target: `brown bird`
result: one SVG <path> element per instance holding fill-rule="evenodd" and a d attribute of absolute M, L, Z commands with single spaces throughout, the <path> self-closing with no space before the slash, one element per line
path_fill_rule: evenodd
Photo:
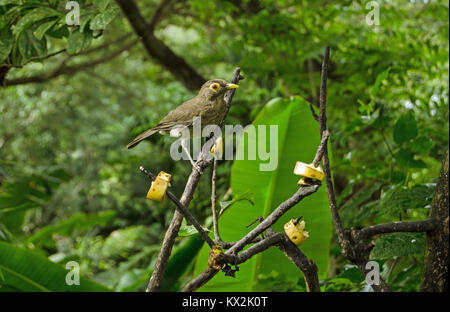
<path fill-rule="evenodd" d="M 179 132 L 173 131 L 187 126 L 192 130 L 193 122 L 195 117 L 201 117 L 201 129 L 208 125 L 218 125 L 224 116 L 226 109 L 226 104 L 224 100 L 224 96 L 227 90 L 238 88 L 238 85 L 229 83 L 222 79 L 214 79 L 203 84 L 197 96 L 185 102 L 167 114 L 158 124 L 151 128 L 140 134 L 132 141 L 127 146 L 128 149 L 135 146 L 145 139 L 158 132 L 163 134 L 169 132 L 173 136 L 179 136 Z"/>

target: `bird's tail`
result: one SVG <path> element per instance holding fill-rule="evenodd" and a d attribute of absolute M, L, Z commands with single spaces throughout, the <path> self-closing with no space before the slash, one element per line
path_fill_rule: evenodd
<path fill-rule="evenodd" d="M 140 134 L 127 145 L 127 149 L 128 149 L 132 148 L 138 144 L 143 140 L 149 137 L 155 133 L 159 131 L 158 130 L 154 128 L 147 130 L 144 132 Z"/>

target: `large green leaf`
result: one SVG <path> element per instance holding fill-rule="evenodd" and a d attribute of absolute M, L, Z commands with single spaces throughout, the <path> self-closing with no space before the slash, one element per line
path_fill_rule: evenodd
<path fill-rule="evenodd" d="M 112 5 L 105 11 L 96 15 L 92 20 L 90 24 L 91 31 L 92 30 L 103 30 L 109 24 L 110 24 L 120 11 L 120 8 L 116 5 Z"/>
<path fill-rule="evenodd" d="M 239 160 L 235 160 L 232 170 L 231 185 L 234 194 L 239 194 L 249 190 L 254 193 L 254 206 L 245 201 L 239 201 L 222 216 L 219 222 L 222 238 L 227 241 L 234 241 L 239 239 L 248 232 L 247 225 L 259 216 L 265 217 L 269 214 L 282 202 L 289 198 L 298 188 L 297 183 L 300 177 L 293 175 L 293 169 L 297 161 L 308 162 L 312 161 L 320 141 L 318 125 L 311 115 L 308 103 L 298 97 L 292 100 L 278 99 L 270 101 L 258 115 L 253 125 L 278 125 L 278 168 L 274 171 L 259 171 L 259 165 L 268 161 L 261 161 L 258 155 L 256 160 Z M 283 231 L 283 225 L 290 219 L 302 215 L 306 223 L 306 228 L 310 235 L 310 239 L 301 246 L 302 251 L 317 263 L 320 277 L 325 277 L 327 272 L 331 234 L 331 220 L 326 193 L 326 189 L 322 186 L 318 192 L 306 198 L 284 215 L 273 227 L 277 231 Z M 236 278 L 225 277 L 223 273 L 218 274 L 208 283 L 199 290 L 203 291 L 250 291 L 258 289 L 258 276 L 270 274 L 275 271 L 286 280 L 296 282 L 302 277 L 301 273 L 277 248 L 272 248 L 259 254 L 240 266 L 240 271 L 236 273 Z M 208 246 L 205 245 L 199 255 L 195 270 L 196 275 L 207 267 Z M 248 140 L 242 140 L 238 148 L 247 150 Z"/>
<path fill-rule="evenodd" d="M 53 9 L 46 7 L 39 7 L 32 10 L 25 15 L 18 21 L 13 30 L 14 36 L 15 34 L 18 38 L 22 32 L 28 27 L 34 23 L 51 17 L 59 16 L 62 14 L 61 13 Z"/>
<path fill-rule="evenodd" d="M 107 7 L 110 1 L 111 0 L 93 0 L 93 4 L 101 11 L 104 11 Z"/>
<path fill-rule="evenodd" d="M 4 27 L 0 32 L 0 62 L 3 62 L 8 56 L 13 46 L 14 40 L 14 38 L 11 30 L 7 27 Z"/>
<path fill-rule="evenodd" d="M 35 30 L 35 28 L 30 28 L 25 31 L 20 38 L 18 42 L 19 51 L 22 56 L 26 60 L 36 57 L 44 57 L 47 53 L 47 41 L 45 37 L 44 37 L 39 40 L 33 33 Z"/>
<path fill-rule="evenodd" d="M 39 255 L 32 252 L 4 242 L 0 242 L 0 267 L 3 277 L 0 281 L 0 291 L 50 291 L 63 292 L 96 291 L 110 291 L 109 289 L 86 278 L 80 277 L 80 285 L 66 285 L 66 275 L 70 272 L 64 268 Z"/>
<path fill-rule="evenodd" d="M 70 36 L 68 40 L 67 50 L 69 54 L 76 54 L 88 48 L 90 45 L 92 41 L 92 33 L 91 31 L 87 31 L 81 32 L 80 29 L 76 29 L 78 30 L 73 31 Z"/>
<path fill-rule="evenodd" d="M 409 111 L 398 119 L 394 127 L 394 131 L 393 135 L 395 142 L 399 145 L 410 140 L 415 138 L 418 133 L 418 128 L 416 119 L 413 112 Z"/>

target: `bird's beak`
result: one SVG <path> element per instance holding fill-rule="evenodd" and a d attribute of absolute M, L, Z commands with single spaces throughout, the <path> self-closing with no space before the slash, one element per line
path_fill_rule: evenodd
<path fill-rule="evenodd" d="M 238 88 L 238 85 L 236 84 L 228 83 L 226 86 L 227 89 L 234 89 Z"/>

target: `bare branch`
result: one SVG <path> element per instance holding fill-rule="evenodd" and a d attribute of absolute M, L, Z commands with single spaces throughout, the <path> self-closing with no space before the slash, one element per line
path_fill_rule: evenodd
<path fill-rule="evenodd" d="M 289 259 L 301 270 L 304 276 L 308 293 L 309 292 L 320 292 L 320 288 L 319 279 L 317 274 L 318 270 L 316 265 L 314 261 L 307 258 L 299 248 L 294 244 L 284 235 L 283 239 L 278 247 L 286 256 Z"/>
<path fill-rule="evenodd" d="M 342 245 L 344 241 L 344 229 L 339 215 L 332 181 L 331 176 L 327 147 L 325 144 L 324 148 L 323 163 L 323 170 L 325 174 L 326 185 L 331 212 L 334 225 L 336 229 L 338 236 L 339 241 Z M 321 138 L 325 132 L 327 128 L 326 121 L 327 120 L 326 113 L 326 101 L 327 75 L 330 51 L 330 47 L 326 47 L 322 65 L 321 78 L 319 101 L 320 105 L 320 112 L 319 116 L 320 130 Z"/>
<path fill-rule="evenodd" d="M 153 32 L 157 24 L 161 22 L 164 18 L 166 18 L 169 13 L 170 10 L 176 2 L 183 2 L 186 0 L 161 0 L 160 4 L 159 4 L 154 13 L 152 17 L 148 26 L 148 31 Z"/>
<path fill-rule="evenodd" d="M 66 49 L 61 49 L 61 50 L 54 52 L 42 57 L 33 57 L 29 59 L 24 63 L 20 65 L 6 64 L 1 64 L 0 67 L 1 67 L 21 68 L 28 64 L 32 62 L 38 61 L 42 61 L 51 57 L 62 53 L 66 51 Z"/>
<path fill-rule="evenodd" d="M 218 224 L 218 214 L 216 205 L 217 199 L 216 190 L 216 186 L 217 164 L 217 159 L 218 158 L 214 157 L 213 164 L 212 176 L 211 181 L 212 188 L 211 195 L 211 206 L 212 210 L 213 226 L 214 232 L 215 242 L 219 244 L 222 242 L 219 231 Z"/>
<path fill-rule="evenodd" d="M 319 145 L 318 150 L 312 163 L 314 167 L 318 167 L 323 156 L 325 151 L 325 148 L 328 142 L 329 136 L 330 135 L 328 130 L 325 130 L 322 135 L 320 144 Z"/>
<path fill-rule="evenodd" d="M 397 232 L 427 232 L 436 229 L 438 225 L 435 219 L 428 219 L 421 221 L 409 221 L 393 222 L 382 224 L 375 225 L 364 228 L 360 230 L 361 234 L 365 237 L 369 238 L 375 235 L 382 234 Z"/>

